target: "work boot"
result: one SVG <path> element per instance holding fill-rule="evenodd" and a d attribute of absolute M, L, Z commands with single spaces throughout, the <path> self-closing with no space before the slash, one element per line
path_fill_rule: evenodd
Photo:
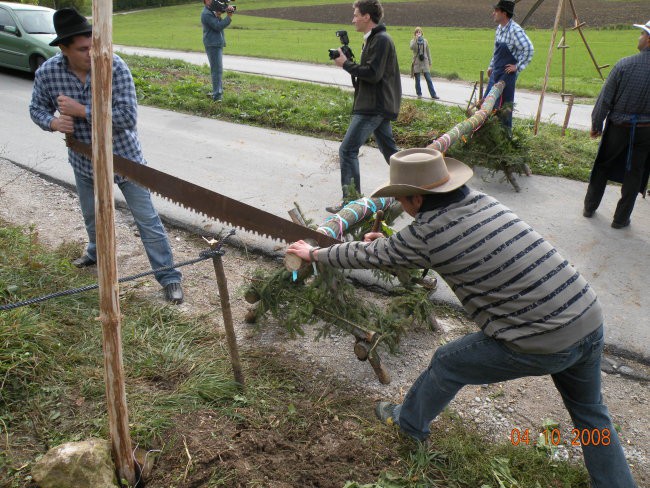
<path fill-rule="evenodd" d="M 95 265 L 96 261 L 91 258 L 86 254 L 85 254 L 80 257 L 72 261 L 72 263 L 75 267 L 79 268 L 83 268 Z"/>
<path fill-rule="evenodd" d="M 398 405 L 388 402 L 381 401 L 376 404 L 375 409 L 375 414 L 378 419 L 383 423 L 390 426 L 398 425 L 393 416 L 394 409 Z"/>
<path fill-rule="evenodd" d="M 169 302 L 173 304 L 181 304 L 183 301 L 183 293 L 182 289 L 181 284 L 177 282 L 173 282 L 168 284 L 164 286 L 164 291 L 165 299 Z"/>

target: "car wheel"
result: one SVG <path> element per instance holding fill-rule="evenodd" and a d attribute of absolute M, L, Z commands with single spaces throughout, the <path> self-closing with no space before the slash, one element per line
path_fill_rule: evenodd
<path fill-rule="evenodd" d="M 36 73 L 35 72 L 46 60 L 43 56 L 39 55 L 35 55 L 37 56 L 32 57 L 30 61 L 30 66 L 32 73 Z"/>

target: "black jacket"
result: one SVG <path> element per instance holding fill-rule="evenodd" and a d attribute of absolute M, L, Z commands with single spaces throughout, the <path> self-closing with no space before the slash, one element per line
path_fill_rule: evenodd
<path fill-rule="evenodd" d="M 353 84 L 355 88 L 355 93 L 352 113 L 364 115 L 381 115 L 392 120 L 397 119 L 401 101 L 401 79 L 395 47 L 392 38 L 387 34 L 385 25 L 378 25 L 372 30 L 363 50 L 359 64 L 347 60 L 342 67 L 352 75 Z"/>

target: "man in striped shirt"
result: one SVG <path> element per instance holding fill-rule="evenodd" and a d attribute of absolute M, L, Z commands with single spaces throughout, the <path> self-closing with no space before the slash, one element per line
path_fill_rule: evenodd
<path fill-rule="evenodd" d="M 30 109 L 31 119 L 45 131 L 69 133 L 82 142 L 91 143 L 92 135 L 91 105 L 92 99 L 90 70 L 91 66 L 90 48 L 92 27 L 85 18 L 72 8 L 64 8 L 55 12 L 53 20 L 57 36 L 50 44 L 60 46 L 61 52 L 48 60 L 36 71 Z M 152 268 L 169 268 L 155 272 L 155 277 L 162 287 L 167 301 L 177 304 L 183 301 L 180 272 L 172 268 L 173 256 L 168 237 L 157 212 L 153 206 L 148 190 L 117 175 L 114 180 L 119 186 L 132 213 Z M 145 164 L 137 132 L 137 100 L 132 75 L 122 59 L 113 55 L 112 99 L 113 149 L 116 154 L 141 164 Z M 68 148 L 68 159 L 73 169 L 81 208 L 89 241 L 84 255 L 72 263 L 79 268 L 93 265 L 97 262 L 95 219 L 95 204 L 92 162 L 85 156 Z"/>
<path fill-rule="evenodd" d="M 449 284 L 469 315 L 481 330 L 437 348 L 429 366 L 411 387 L 402 404 L 379 402 L 375 413 L 384 422 L 398 425 L 402 431 L 417 440 L 425 440 L 430 433 L 429 424 L 449 403 L 463 386 L 500 382 L 526 376 L 551 375 L 577 429 L 597 430 L 608 437 L 608 445 L 582 445 L 586 465 L 595 487 L 635 487 L 607 408 L 602 402 L 600 383 L 600 363 L 603 346 L 603 314 L 595 293 L 586 281 L 556 249 L 509 209 L 488 195 L 472 190 L 464 184 L 473 176 L 469 167 L 432 149 L 409 149 L 393 154 L 390 163 L 390 182 L 375 191 L 373 197 L 394 196 L 415 221 L 387 239 L 380 233 L 367 233 L 363 242 L 348 242 L 319 250 L 300 240 L 286 250 L 307 261 L 313 261 L 339 268 L 376 268 L 380 269 L 419 268 L 434 269 Z"/>
<path fill-rule="evenodd" d="M 512 132 L 512 114 L 516 81 L 519 73 L 525 69 L 531 61 L 534 53 L 533 45 L 521 26 L 513 20 L 515 2 L 511 0 L 501 0 L 494 6 L 493 15 L 494 21 L 497 25 L 495 37 L 495 48 L 487 72 L 489 80 L 485 93 L 489 93 L 493 85 L 499 81 L 504 80 L 505 85 L 500 102 L 502 109 L 500 118 L 510 136 Z"/>

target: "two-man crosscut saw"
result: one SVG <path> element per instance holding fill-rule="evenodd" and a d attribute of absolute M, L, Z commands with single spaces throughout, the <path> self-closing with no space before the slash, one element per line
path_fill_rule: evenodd
<path fill-rule="evenodd" d="M 300 225 L 226 196 L 142 164 L 130 160 L 113 153 L 114 172 L 146 188 L 156 194 L 191 210 L 222 222 L 260 235 L 290 243 L 303 239 L 314 239 L 322 248 L 342 242 L 325 234 Z M 66 143 L 72 150 L 92 159 L 92 147 L 66 134 Z"/>

